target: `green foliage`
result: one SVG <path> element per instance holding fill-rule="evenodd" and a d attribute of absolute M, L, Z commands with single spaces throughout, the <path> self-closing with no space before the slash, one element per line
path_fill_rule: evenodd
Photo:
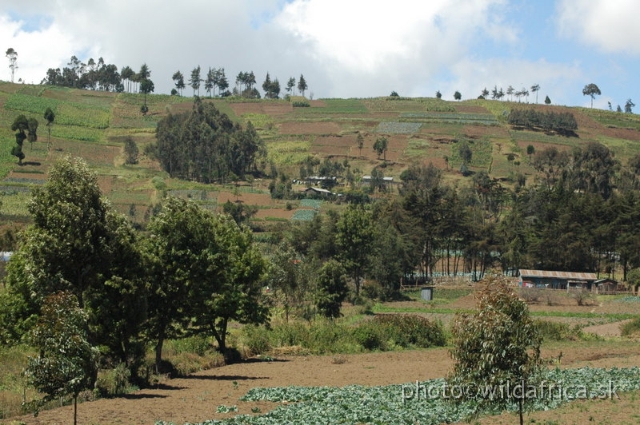
<path fill-rule="evenodd" d="M 368 250 L 373 238 L 372 213 L 360 205 L 355 205 L 351 204 L 343 213 L 337 223 L 337 227 L 336 244 L 340 250 L 339 259 L 353 280 L 355 287 L 355 295 L 359 296 L 362 277 L 369 261 L 369 254 Z"/>
<path fill-rule="evenodd" d="M 294 213 L 291 219 L 291 220 L 300 221 L 312 221 L 318 212 L 314 210 L 304 209 L 299 209 L 294 212 Z"/>
<path fill-rule="evenodd" d="M 640 318 L 638 317 L 637 317 L 621 326 L 621 332 L 622 336 L 635 336 L 639 334 L 640 334 Z"/>
<path fill-rule="evenodd" d="M 69 293 L 60 292 L 46 297 L 39 320 L 32 332 L 32 343 L 39 353 L 38 357 L 30 357 L 25 372 L 28 382 L 40 391 L 46 395 L 42 401 L 47 401 L 70 395 L 74 398 L 74 404 L 81 390 L 92 388 L 96 378 L 98 366 L 98 351 L 88 343 L 85 328 L 87 316 L 79 307 L 76 297 Z M 74 425 L 76 420 L 74 411 Z"/>
<path fill-rule="evenodd" d="M 138 163 L 138 159 L 139 151 L 138 147 L 134 140 L 130 137 L 126 137 L 124 143 L 125 163 L 130 165 Z"/>
<path fill-rule="evenodd" d="M 454 341 L 451 353 L 456 362 L 453 372 L 449 379 L 450 385 L 458 385 L 464 389 L 486 385 L 495 386 L 525 382 L 531 383 L 540 366 L 540 352 L 541 338 L 534 323 L 530 318 L 526 304 L 518 298 L 505 277 L 491 276 L 484 280 L 478 296 L 478 312 L 470 314 L 459 314 L 456 318 L 452 331 Z M 506 392 L 498 397 L 476 399 L 478 413 L 489 407 L 504 408 L 515 402 L 519 405 L 520 423 L 523 423 L 522 415 L 525 406 L 533 401 L 524 397 L 516 399 L 513 392 Z M 467 399 L 471 393 L 463 391 L 466 396 L 461 401 Z"/>
<path fill-rule="evenodd" d="M 214 181 L 228 181 L 232 174 L 241 177 L 250 170 L 256 168 L 256 160 L 266 154 L 263 143 L 250 121 L 244 130 L 238 125 L 234 125 L 227 115 L 222 113 L 211 103 L 204 103 L 197 97 L 191 112 L 167 116 L 159 121 L 157 131 L 157 155 L 163 168 L 173 177 L 198 181 L 204 183 L 210 183 Z"/>
<path fill-rule="evenodd" d="M 334 260 L 330 260 L 322 266 L 318 272 L 317 281 L 317 298 L 316 303 L 319 313 L 325 317 L 332 318 L 340 317 L 340 311 L 342 303 L 346 297 L 348 292 L 346 275 L 346 271 L 338 261 Z"/>
<path fill-rule="evenodd" d="M 388 134 L 411 134 L 419 132 L 422 125 L 422 123 L 408 122 L 404 122 L 382 121 L 378 126 L 376 130 L 377 133 Z"/>
<path fill-rule="evenodd" d="M 539 334 L 544 341 L 565 341 L 570 340 L 570 341 L 582 339 L 583 335 L 582 331 L 577 327 L 573 328 L 566 323 L 558 322 L 554 322 L 546 320 L 535 320 L 534 322 Z"/>
<path fill-rule="evenodd" d="M 447 123 L 479 124 L 486 125 L 497 125 L 498 121 L 493 114 L 473 113 L 453 113 L 431 112 L 409 112 L 400 114 L 400 120 L 404 122 L 405 121 L 424 123 L 442 122 Z"/>
<path fill-rule="evenodd" d="M 547 132 L 552 131 L 562 135 L 573 135 L 578 128 L 574 115 L 568 112 L 563 113 L 551 112 L 542 112 L 532 109 L 512 109 L 507 118 L 509 124 L 518 127 L 523 127 L 529 129 L 540 129 Z"/>
<path fill-rule="evenodd" d="M 295 101 L 291 103 L 294 108 L 306 107 L 310 107 L 310 103 L 307 101 Z"/>

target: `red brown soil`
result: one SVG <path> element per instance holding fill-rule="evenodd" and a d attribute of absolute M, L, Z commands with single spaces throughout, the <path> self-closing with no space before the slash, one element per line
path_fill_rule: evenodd
<path fill-rule="evenodd" d="M 340 127 L 338 124 L 331 122 L 285 122 L 278 125 L 281 134 L 296 134 L 300 135 L 309 134 L 338 134 L 340 131 Z"/>
<path fill-rule="evenodd" d="M 268 218 L 266 217 L 274 218 L 278 218 L 291 219 L 295 211 L 291 210 L 281 209 L 259 209 L 255 217 L 258 218 Z"/>
<path fill-rule="evenodd" d="M 252 387 L 270 387 L 294 385 L 309 386 L 381 385 L 406 383 L 445 376 L 452 368 L 453 363 L 446 348 L 429 350 L 333 356 L 280 356 L 273 362 L 254 361 L 217 368 L 197 373 L 187 378 L 167 380 L 154 389 L 145 389 L 122 397 L 83 403 L 78 406 L 78 421 L 83 424 L 151 424 L 158 420 L 172 421 L 177 424 L 223 418 L 238 414 L 251 414 L 251 408 L 259 407 L 263 413 L 277 407 L 276 403 L 238 401 Z M 637 345 L 627 345 L 620 347 L 602 346 L 585 348 L 581 347 L 543 350 L 544 358 L 557 358 L 562 350 L 562 366 L 575 367 L 589 366 L 596 367 L 629 366 L 640 365 L 640 356 Z M 22 421 L 28 425 L 46 425 L 68 424 L 72 416 L 72 406 L 41 412 L 37 418 L 26 416 L 13 419 Z M 218 414 L 215 409 L 220 405 L 238 405 L 238 413 Z"/>
<path fill-rule="evenodd" d="M 272 206 L 276 204 L 269 194 L 249 193 L 240 192 L 237 196 L 230 192 L 220 192 L 217 199 L 218 205 L 222 205 L 228 201 L 234 202 L 239 201 L 247 205 L 251 205 Z"/>

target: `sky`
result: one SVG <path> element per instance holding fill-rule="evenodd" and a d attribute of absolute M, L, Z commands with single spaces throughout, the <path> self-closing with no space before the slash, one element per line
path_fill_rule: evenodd
<path fill-rule="evenodd" d="M 548 95 L 552 103 L 573 106 L 590 106 L 591 98 L 581 93 L 586 84 L 596 84 L 603 94 L 594 100 L 593 108 L 623 107 L 628 99 L 640 102 L 640 87 L 635 73 L 640 69 L 639 0 L 240 0 L 184 0 L 173 2 L 154 0 L 0 0 L 0 49 L 12 48 L 19 54 L 14 79 L 39 85 L 49 68 L 63 68 L 73 55 L 84 62 L 102 57 L 106 63 L 138 70 L 144 62 L 149 66 L 156 93 L 169 93 L 174 86 L 171 76 L 179 69 L 187 78 L 195 67 L 201 66 L 203 76 L 209 68 L 224 68 L 232 87 L 239 72 L 254 71 L 259 90 L 267 74 L 280 82 L 283 94 L 288 78 L 303 75 L 308 85 L 307 98 L 341 98 L 387 96 L 393 91 L 409 97 L 433 97 L 439 90 L 445 99 L 453 99 L 454 91 L 460 91 L 463 99 L 476 98 L 484 88 L 527 89 L 539 84 L 538 103 Z M 0 67 L 0 80 L 11 81 L 10 60 Z M 536 103 L 533 93 L 527 101 Z M 183 94 L 192 94 L 188 87 Z"/>

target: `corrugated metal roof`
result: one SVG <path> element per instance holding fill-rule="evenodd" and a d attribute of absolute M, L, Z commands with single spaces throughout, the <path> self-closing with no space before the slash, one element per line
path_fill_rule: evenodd
<path fill-rule="evenodd" d="M 519 269 L 521 278 L 534 278 L 555 278 L 571 280 L 586 280 L 584 281 L 597 280 L 596 273 L 575 272 L 549 271 L 521 269 Z"/>

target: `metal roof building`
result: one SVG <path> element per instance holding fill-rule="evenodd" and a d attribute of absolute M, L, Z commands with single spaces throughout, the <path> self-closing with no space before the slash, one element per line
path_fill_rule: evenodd
<path fill-rule="evenodd" d="M 520 286 L 543 287 L 555 289 L 568 289 L 572 287 L 581 287 L 589 290 L 593 282 L 597 280 L 596 273 L 580 272 L 547 271 L 539 270 L 519 269 L 520 279 Z"/>

